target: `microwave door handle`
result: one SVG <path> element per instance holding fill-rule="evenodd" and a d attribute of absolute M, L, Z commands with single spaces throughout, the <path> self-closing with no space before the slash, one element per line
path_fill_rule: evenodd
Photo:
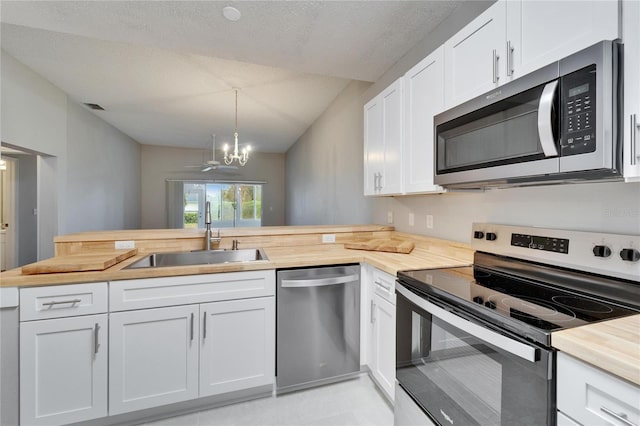
<path fill-rule="evenodd" d="M 545 157 L 553 157 L 558 155 L 557 146 L 553 132 L 552 121 L 552 114 L 555 96 L 558 84 L 558 80 L 548 83 L 544 88 L 540 98 L 538 110 L 538 128 L 539 138 Z"/>
<path fill-rule="evenodd" d="M 412 303 L 430 314 L 478 339 L 488 343 L 521 358 L 530 362 L 534 362 L 538 361 L 538 350 L 534 347 L 500 334 L 480 325 L 465 319 L 434 304 L 410 291 L 400 284 L 395 290 Z"/>

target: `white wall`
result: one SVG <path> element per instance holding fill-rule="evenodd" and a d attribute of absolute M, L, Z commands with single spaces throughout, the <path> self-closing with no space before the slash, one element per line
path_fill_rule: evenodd
<path fill-rule="evenodd" d="M 79 231 L 130 228 L 139 227 L 140 206 L 139 144 L 121 133 L 70 99 L 64 92 L 2 50 L 1 57 L 1 141 L 40 154 L 37 162 L 38 178 L 38 259 L 54 256 L 53 239 L 56 235 Z M 106 206 L 122 207 L 126 204 L 124 211 L 107 210 Z M 93 184 L 88 190 L 83 183 Z"/>
<path fill-rule="evenodd" d="M 324 112 L 287 152 L 286 221 L 288 225 L 329 224 L 354 224 L 369 223 L 371 219 L 370 201 L 363 196 L 363 95 L 371 84 L 366 82 L 353 81 L 343 90 Z"/>
<path fill-rule="evenodd" d="M 197 180 L 216 179 L 244 181 L 258 180 L 267 182 L 263 187 L 263 203 L 262 226 L 279 226 L 284 225 L 285 181 L 285 154 L 252 152 L 247 164 L 230 173 L 213 172 L 201 173 L 195 169 L 184 168 L 188 165 L 196 165 L 211 159 L 211 151 L 204 149 L 178 148 L 143 145 L 141 153 L 141 227 L 147 229 L 161 229 L 167 227 L 166 184 L 167 179 Z M 218 160 L 222 160 L 222 153 L 217 151 L 216 156 Z"/>

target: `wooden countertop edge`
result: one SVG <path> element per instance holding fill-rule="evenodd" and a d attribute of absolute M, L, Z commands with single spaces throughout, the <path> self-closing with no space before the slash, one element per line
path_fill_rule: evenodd
<path fill-rule="evenodd" d="M 640 387 L 640 314 L 629 317 L 621 318 L 559 331 L 552 333 L 552 346 L 565 353 L 628 381 Z"/>
<path fill-rule="evenodd" d="M 204 229 L 136 229 L 134 230 L 91 231 L 58 236 L 54 238 L 54 243 L 83 242 L 140 239 L 152 240 L 172 238 L 179 239 L 196 238 L 204 236 Z M 359 232 L 394 231 L 394 226 L 372 225 L 311 225 L 307 226 L 268 226 L 257 228 L 220 228 L 220 237 L 265 236 L 329 233 L 329 234 Z"/>

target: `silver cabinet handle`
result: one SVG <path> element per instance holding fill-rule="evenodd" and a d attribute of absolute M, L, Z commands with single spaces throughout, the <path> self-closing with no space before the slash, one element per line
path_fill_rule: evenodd
<path fill-rule="evenodd" d="M 601 410 L 601 411 L 613 417 L 619 421 L 629 426 L 638 426 L 632 422 L 628 420 L 627 415 L 624 413 L 616 413 L 613 411 L 603 406 L 602 405 Z"/>
<path fill-rule="evenodd" d="M 94 354 L 97 354 L 100 346 L 99 341 L 99 331 L 100 327 L 98 323 L 95 323 L 94 328 Z"/>
<path fill-rule="evenodd" d="M 81 299 L 71 299 L 73 300 L 55 301 L 54 301 L 42 303 L 42 306 L 47 306 L 51 307 L 55 305 L 66 304 L 72 304 L 80 303 L 81 301 Z"/>
<path fill-rule="evenodd" d="M 343 284 L 360 280 L 358 274 L 352 274 L 343 276 L 324 278 L 315 279 L 287 280 L 282 280 L 282 288 L 291 287 L 295 288 L 296 287 L 300 288 L 305 287 L 314 287 L 330 285 Z"/>
<path fill-rule="evenodd" d="M 382 181 L 383 175 L 380 171 L 378 174 L 379 175 L 378 182 L 378 190 L 381 191 L 383 187 Z"/>
<path fill-rule="evenodd" d="M 374 173 L 374 192 L 377 192 L 378 188 L 378 173 Z"/>
<path fill-rule="evenodd" d="M 507 58 L 506 56 L 507 64 L 507 68 L 506 75 L 508 76 L 512 76 L 514 72 L 513 57 L 514 50 L 514 46 L 512 45 L 510 40 L 508 41 L 507 42 Z"/>
<path fill-rule="evenodd" d="M 375 310 L 376 306 L 373 300 L 371 300 L 371 307 L 370 322 L 373 323 L 375 322 Z"/>
<path fill-rule="evenodd" d="M 207 314 L 205 310 L 203 317 L 203 340 L 206 339 L 206 334 L 207 318 Z"/>
<path fill-rule="evenodd" d="M 391 286 L 385 286 L 381 281 L 377 280 L 376 279 L 375 284 L 380 287 L 381 287 L 387 291 L 390 292 L 391 288 Z"/>
<path fill-rule="evenodd" d="M 493 84 L 498 83 L 499 77 L 498 66 L 499 68 L 499 55 L 496 49 L 493 49 Z"/>
<path fill-rule="evenodd" d="M 190 324 L 190 340 L 193 341 L 194 337 L 194 313 L 191 313 Z"/>
<path fill-rule="evenodd" d="M 631 114 L 630 119 L 631 128 L 630 129 L 630 157 L 631 155 L 630 164 L 636 166 L 638 157 L 637 148 L 637 135 L 638 131 L 637 114 Z"/>
<path fill-rule="evenodd" d="M 531 362 L 536 362 L 536 358 L 537 349 L 532 345 L 525 344 L 493 331 L 481 325 L 472 322 L 442 308 L 415 294 L 401 285 L 397 285 L 396 291 L 406 298 L 411 303 L 452 326 L 461 330 L 476 338 L 521 358 Z"/>
<path fill-rule="evenodd" d="M 557 89 L 558 81 L 556 80 L 547 84 L 544 88 L 539 102 L 538 111 L 538 128 L 539 138 L 545 157 L 550 157 L 557 156 L 558 154 L 556 143 L 553 133 L 551 119 L 553 108 L 553 103 Z"/>

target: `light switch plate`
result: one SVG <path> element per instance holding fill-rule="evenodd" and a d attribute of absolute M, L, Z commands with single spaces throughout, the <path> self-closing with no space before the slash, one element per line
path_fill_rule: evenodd
<path fill-rule="evenodd" d="M 426 220 L 427 228 L 429 229 L 433 229 L 434 225 L 433 220 L 433 215 L 428 215 L 426 216 Z"/>
<path fill-rule="evenodd" d="M 409 213 L 408 220 L 409 227 L 410 226 L 414 226 L 415 222 L 415 217 L 413 213 Z"/>
<path fill-rule="evenodd" d="M 387 222 L 388 224 L 392 224 L 393 222 L 393 213 L 392 211 L 388 211 L 387 214 Z"/>

